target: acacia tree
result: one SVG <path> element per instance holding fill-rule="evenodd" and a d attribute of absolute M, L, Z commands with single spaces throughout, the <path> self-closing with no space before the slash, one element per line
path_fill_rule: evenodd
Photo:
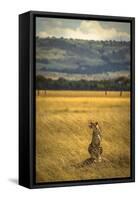
<path fill-rule="evenodd" d="M 123 92 L 121 89 L 120 94 L 121 97 L 123 93 Z"/>

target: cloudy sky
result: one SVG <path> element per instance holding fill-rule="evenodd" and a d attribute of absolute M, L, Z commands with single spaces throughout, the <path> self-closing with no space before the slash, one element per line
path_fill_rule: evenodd
<path fill-rule="evenodd" d="M 118 40 L 118 41 L 122 40 L 129 41 L 130 39 L 130 23 L 117 22 L 97 21 L 87 20 L 69 19 L 49 18 L 37 17 L 36 20 L 36 35 L 43 38 L 48 37 L 55 37 L 60 38 L 60 37 L 77 39 L 92 40 Z"/>

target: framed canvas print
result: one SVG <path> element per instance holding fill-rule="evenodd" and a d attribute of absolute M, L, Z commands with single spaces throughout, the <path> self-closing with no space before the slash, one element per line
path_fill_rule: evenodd
<path fill-rule="evenodd" d="M 57 13 L 30 11 L 19 16 L 19 184 L 29 188 L 82 185 L 93 184 L 135 182 L 135 79 L 135 19 L 130 17 L 104 16 L 79 14 Z"/>

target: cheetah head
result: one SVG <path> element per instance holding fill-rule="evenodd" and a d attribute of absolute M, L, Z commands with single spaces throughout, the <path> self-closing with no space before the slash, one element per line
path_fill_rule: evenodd
<path fill-rule="evenodd" d="M 94 122 L 90 121 L 88 124 L 88 127 L 91 129 L 97 128 L 98 124 L 98 122 Z"/>

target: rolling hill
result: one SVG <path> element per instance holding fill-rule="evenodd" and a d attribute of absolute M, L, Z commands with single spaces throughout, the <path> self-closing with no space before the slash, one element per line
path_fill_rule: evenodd
<path fill-rule="evenodd" d="M 107 78 L 112 79 L 121 76 L 129 76 L 130 64 L 130 42 L 122 41 L 105 41 L 83 40 L 74 39 L 56 38 L 55 37 L 49 38 L 40 38 L 36 37 L 36 70 L 37 74 L 43 75 L 52 78 L 57 78 L 61 77 L 75 79 L 76 77 L 79 79 L 83 78 L 88 79 L 103 79 Z"/>

